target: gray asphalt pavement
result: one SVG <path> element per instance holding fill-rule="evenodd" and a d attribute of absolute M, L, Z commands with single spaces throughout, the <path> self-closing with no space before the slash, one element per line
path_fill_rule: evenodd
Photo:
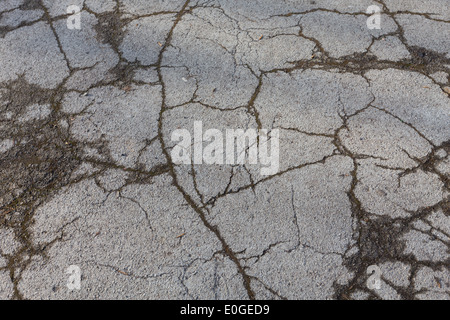
<path fill-rule="evenodd" d="M 450 0 L 235 0 L 0 0 L 0 299 L 450 299 Z"/>

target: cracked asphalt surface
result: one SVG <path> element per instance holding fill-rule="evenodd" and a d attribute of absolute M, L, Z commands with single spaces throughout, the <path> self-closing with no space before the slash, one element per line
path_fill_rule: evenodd
<path fill-rule="evenodd" d="M 450 299 L 450 83 L 450 1 L 446 0 L 343 0 L 237 0 L 0 0 L 0 299 Z M 178 128 L 192 129 L 194 121 L 203 121 L 205 128 L 263 128 L 280 130 L 280 168 L 277 174 L 261 177 L 258 165 L 178 165 L 171 159 L 171 133 Z M 67 6 L 76 5 L 81 8 L 81 30 L 67 28 Z M 381 29 L 368 29 L 366 9 L 373 4 L 381 8 Z M 82 273 L 80 290 L 68 290 L 68 266 L 78 265 Z M 374 264 L 381 269 L 381 289 L 369 289 L 367 269 Z"/>

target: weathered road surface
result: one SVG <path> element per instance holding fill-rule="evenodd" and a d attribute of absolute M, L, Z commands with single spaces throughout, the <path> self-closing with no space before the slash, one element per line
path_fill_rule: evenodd
<path fill-rule="evenodd" d="M 358 1 L 308 0 L 187 0 L 0 0 L 0 299 L 91 299 L 95 298 L 140 299 L 450 299 L 449 247 L 450 243 L 450 83 L 450 0 L 362 0 Z M 178 129 L 193 130 L 195 121 L 203 121 L 203 129 L 279 129 L 279 167 L 277 173 L 263 177 L 258 164 L 229 165 L 179 164 L 172 159 L 172 133 Z M 370 29 L 366 22 L 374 17 L 366 11 L 372 4 L 381 8 L 380 29 Z M 375 265 L 372 280 L 381 279 L 379 290 L 370 284 L 367 269 Z M 78 30 L 76 11 L 66 12 L 70 4 L 82 8 Z"/>

